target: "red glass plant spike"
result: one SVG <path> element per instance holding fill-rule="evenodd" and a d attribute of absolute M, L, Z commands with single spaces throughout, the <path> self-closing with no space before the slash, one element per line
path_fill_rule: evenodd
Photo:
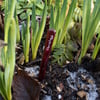
<path fill-rule="evenodd" d="M 53 42 L 56 32 L 55 30 L 49 29 L 47 33 L 46 42 L 45 43 L 45 47 L 42 60 L 40 67 L 39 78 L 40 82 L 41 81 L 44 79 L 47 66 L 48 60 L 51 50 Z"/>

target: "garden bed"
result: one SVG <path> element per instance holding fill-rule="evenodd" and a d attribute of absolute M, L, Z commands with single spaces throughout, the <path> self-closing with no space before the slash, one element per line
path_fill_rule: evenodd
<path fill-rule="evenodd" d="M 51 61 L 52 57 L 49 58 L 49 61 L 47 67 L 46 75 L 44 80 L 42 81 L 40 81 L 41 86 L 40 99 L 38 100 L 78 100 L 99 100 L 100 96 L 100 66 L 100 62 L 99 53 L 97 59 L 93 61 L 94 60 L 90 60 L 92 59 L 88 57 L 84 57 L 83 61 L 82 59 L 82 64 L 80 65 L 76 64 L 73 60 L 73 63 L 69 62 L 69 63 L 62 66 L 59 66 L 56 62 L 54 65 Z M 42 59 L 39 56 L 42 56 L 43 48 L 42 48 L 44 43 L 45 42 L 43 42 L 45 38 L 43 38 L 41 42 L 40 48 L 38 52 L 38 56 L 37 59 L 28 63 L 25 65 L 20 66 L 21 69 L 25 71 L 28 75 L 34 78 L 35 77 L 37 79 L 39 72 L 39 70 L 41 62 Z"/>
<path fill-rule="evenodd" d="M 100 81 L 99 77 L 100 73 L 99 72 L 93 73 L 91 71 L 89 72 L 87 71 L 83 68 L 74 63 L 71 63 L 67 65 L 62 68 L 57 66 L 57 65 L 54 66 L 50 69 L 49 67 L 47 74 L 46 73 L 46 78 L 42 83 L 44 87 L 43 88 L 41 92 L 41 97 L 39 98 L 41 98 L 45 97 L 45 99 L 39 99 L 42 100 L 78 100 L 76 99 L 81 100 L 99 100 L 100 96 Z M 46 99 L 45 94 L 47 97 L 48 95 L 48 99 Z"/>
<path fill-rule="evenodd" d="M 100 0 L 93 1 L 93 0 L 88 1 L 88 0 L 72 0 L 56 0 L 52 1 L 46 0 L 41 0 L 36 2 L 31 0 L 22 1 L 18 0 L 12 0 L 12 4 L 10 0 L 5 0 L 5 2 L 1 2 L 7 6 L 5 7 L 0 7 L 0 40 L 0 48 L 4 48 L 0 52 L 0 58 L 1 63 L 0 68 L 0 100 L 100 100 L 100 18 Z M 1 94 L 3 97 L 2 99 Z"/>
<path fill-rule="evenodd" d="M 98 60 L 92 61 L 88 60 L 86 63 L 87 57 L 85 61 L 83 64 L 79 65 L 75 63 L 70 63 L 63 66 L 60 66 L 57 64 L 52 65 L 50 61 L 49 61 L 45 78 L 43 81 L 40 81 L 41 87 L 41 91 L 39 97 L 41 98 L 38 100 L 78 100 L 99 100 L 100 98 L 100 71 L 99 67 L 100 63 L 100 59 Z M 30 67 L 25 67 L 24 65 L 24 72 L 25 70 L 27 74 L 32 77 L 37 77 L 39 72 L 39 65 L 37 65 L 41 62 L 38 59 L 38 63 L 32 64 L 31 63 Z M 95 69 L 94 67 L 95 65 Z"/>

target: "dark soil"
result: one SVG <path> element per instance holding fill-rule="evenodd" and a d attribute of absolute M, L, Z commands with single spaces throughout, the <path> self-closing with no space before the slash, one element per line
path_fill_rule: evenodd
<path fill-rule="evenodd" d="M 38 100 L 87 100 L 86 98 L 86 94 L 85 96 L 81 98 L 81 97 L 77 95 L 78 91 L 82 91 L 82 90 L 85 92 L 89 91 L 88 90 L 82 89 L 75 90 L 70 87 L 69 86 L 67 81 L 66 80 L 69 76 L 68 71 L 73 72 L 77 72 L 79 68 L 85 68 L 94 79 L 96 83 L 97 88 L 98 96 L 95 100 L 100 100 L 100 59 L 98 55 L 98 58 L 96 60 L 92 61 L 91 58 L 87 57 L 84 57 L 83 61 L 82 59 L 82 63 L 83 64 L 79 65 L 75 63 L 70 63 L 63 66 L 59 66 L 58 64 L 52 64 L 50 60 L 51 59 L 49 59 L 46 75 L 44 80 L 40 82 L 41 84 L 42 89 L 41 90 L 40 95 L 40 99 Z M 36 60 L 35 61 L 31 61 L 27 64 L 26 65 L 22 65 L 21 68 L 25 68 L 23 67 L 28 66 L 40 65 L 41 63 L 41 59 L 39 58 L 42 58 L 43 54 L 42 55 L 43 49 L 43 44 L 45 39 L 44 39 L 41 44 L 40 47 L 42 49 L 39 49 L 38 54 L 38 56 Z M 44 99 L 45 96 L 49 96 L 52 98 L 50 99 Z M 20 52 L 18 54 L 22 53 L 22 50 L 20 50 Z M 77 85 L 77 82 L 76 83 Z"/>
<path fill-rule="evenodd" d="M 98 73 L 94 73 L 93 76 L 96 82 L 97 88 L 98 88 L 98 92 L 99 96 L 97 100 L 100 100 L 100 72 L 96 72 Z"/>
<path fill-rule="evenodd" d="M 43 87 L 41 91 L 40 98 L 40 100 L 43 100 L 44 96 L 47 95 L 51 96 L 52 100 L 86 100 L 86 97 L 85 96 L 82 98 L 77 95 L 77 92 L 81 90 L 80 87 L 77 91 L 69 87 L 69 86 L 66 80 L 69 76 L 66 70 L 66 72 L 63 71 L 66 69 L 71 72 L 75 72 L 81 67 L 85 67 L 85 69 L 89 69 L 89 74 L 92 75 L 92 76 L 95 80 L 97 88 L 97 91 L 99 95 L 98 96 L 96 99 L 96 100 L 100 100 L 100 72 L 99 72 L 100 70 L 93 72 L 93 68 L 94 69 L 97 67 L 99 67 L 98 70 L 100 67 L 100 59 L 98 65 L 99 63 L 99 65 L 94 67 L 93 62 L 89 63 L 88 64 L 91 65 L 91 71 L 90 68 L 87 66 L 87 63 L 85 63 L 81 65 L 80 66 L 74 63 L 71 63 L 66 65 L 62 67 L 61 67 L 57 65 L 52 65 L 54 66 L 48 65 L 48 68 L 45 79 L 42 82 Z M 60 96 L 58 95 L 61 95 L 61 99 L 57 98 Z M 60 87 L 61 90 L 60 90 L 56 87 Z"/>
<path fill-rule="evenodd" d="M 81 98 L 81 97 L 77 95 L 78 91 L 82 91 L 87 92 L 88 90 L 81 89 L 75 90 L 70 87 L 69 86 L 67 81 L 66 80 L 69 76 L 68 72 L 67 71 L 73 72 L 77 72 L 79 68 L 85 68 L 94 79 L 96 83 L 97 88 L 98 96 L 96 99 L 96 100 L 100 100 L 100 59 L 98 55 L 98 57 L 99 59 L 97 59 L 93 61 L 88 57 L 84 57 L 83 61 L 82 59 L 82 63 L 83 64 L 79 65 L 75 63 L 70 63 L 63 66 L 60 66 L 56 64 L 52 65 L 51 61 L 49 59 L 46 75 L 44 80 L 40 82 L 41 84 L 42 89 L 41 90 L 40 95 L 40 99 L 38 100 L 48 100 L 43 98 L 46 96 L 47 94 L 47 96 L 51 96 L 51 99 L 47 99 L 50 100 L 87 100 L 86 98 L 86 94 L 85 96 Z M 24 66 L 29 66 L 40 65 L 41 63 L 41 59 L 43 55 L 43 48 L 45 41 L 45 33 L 41 42 L 41 44 L 39 48 L 37 59 L 34 61 L 33 62 L 30 55 L 30 62 L 28 64 L 20 66 L 22 68 L 26 67 Z M 19 53 L 18 54 L 22 53 L 22 48 Z M 76 83 L 77 85 L 77 82 Z"/>

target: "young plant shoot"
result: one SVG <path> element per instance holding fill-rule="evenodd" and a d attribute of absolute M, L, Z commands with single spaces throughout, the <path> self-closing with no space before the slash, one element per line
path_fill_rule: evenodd
<path fill-rule="evenodd" d="M 18 19 L 17 12 L 17 7 L 16 5 L 15 11 L 15 15 L 14 15 L 16 23 L 16 32 L 17 30 L 16 35 L 16 43 L 19 43 L 20 41 L 20 32 Z"/>
<path fill-rule="evenodd" d="M 2 61 L 4 68 L 4 72 L 0 70 L 0 93 L 4 99 L 5 100 L 12 100 L 12 98 L 11 87 L 13 78 L 15 63 L 15 53 L 16 39 L 16 26 L 15 19 L 12 18 L 12 19 L 9 25 L 10 25 L 9 28 L 8 39 L 6 40 L 8 40 L 7 44 L 8 42 L 6 54 L 3 48 L 1 55 Z"/>
<path fill-rule="evenodd" d="M 32 14 L 32 28 L 31 26 L 32 32 L 32 37 L 31 41 L 32 53 L 32 59 L 34 60 L 36 58 L 39 45 L 44 31 L 46 21 L 47 9 L 47 0 L 45 0 L 45 5 L 43 11 L 43 13 L 40 25 L 39 24 L 36 20 L 36 11 L 35 13 L 36 9 L 34 4 L 33 3 Z"/>
<path fill-rule="evenodd" d="M 67 32 L 67 29 L 70 22 L 72 18 L 73 13 L 77 2 L 77 0 L 72 0 L 71 4 L 69 8 L 68 15 L 66 16 L 67 2 L 69 1 L 65 0 L 64 0 L 62 5 L 60 9 L 60 0 L 56 0 L 54 8 L 52 5 L 51 9 L 50 26 L 51 30 L 52 28 L 56 30 L 56 35 L 53 43 L 53 47 L 54 49 L 55 45 L 60 44 L 62 44 L 64 38 Z"/>
<path fill-rule="evenodd" d="M 92 14 L 91 12 L 91 0 L 84 0 L 83 11 L 83 15 L 82 19 L 83 17 L 82 22 L 82 44 L 81 53 L 79 58 L 78 63 L 81 63 L 81 59 L 84 57 L 91 42 L 93 37 L 95 34 L 96 29 L 100 20 L 100 0 L 96 0 Z"/>
<path fill-rule="evenodd" d="M 4 25 L 5 29 L 4 27 L 5 35 L 5 37 L 4 38 L 6 44 L 8 40 L 7 41 L 8 37 L 8 33 L 10 25 L 10 23 L 14 15 L 15 7 L 16 0 L 5 0 L 5 12 Z M 5 52 L 7 48 L 5 46 Z"/>
<path fill-rule="evenodd" d="M 100 49 L 100 33 L 98 33 L 98 35 L 94 49 L 92 56 L 93 61 L 96 57 Z"/>
<path fill-rule="evenodd" d="M 4 48 L 3 50 L 2 48 L 1 59 L 4 69 L 4 71 L 1 71 L 0 69 L 0 93 L 2 96 L 4 100 L 12 100 L 12 98 L 11 87 L 13 78 L 15 63 L 15 54 L 16 38 L 16 25 L 14 17 L 15 6 L 16 4 L 16 0 L 5 0 L 5 16 L 4 23 L 5 35 L 4 40 L 5 38 L 5 43 L 7 43 L 7 47 L 6 45 Z"/>
<path fill-rule="evenodd" d="M 47 66 L 48 60 L 51 50 L 52 45 L 56 32 L 55 30 L 48 30 L 47 37 L 46 38 L 45 47 L 42 60 L 40 68 L 39 79 L 41 81 L 44 79 Z"/>
<path fill-rule="evenodd" d="M 27 14 L 27 22 L 26 27 L 24 23 L 23 22 L 22 31 L 22 41 L 24 54 L 25 58 L 25 60 L 26 64 L 29 60 L 29 56 L 30 42 L 30 16 L 31 15 Z"/>
<path fill-rule="evenodd" d="M 97 33 L 96 36 L 96 41 L 95 45 L 92 56 L 93 61 L 96 57 L 100 49 L 100 20 L 99 23 L 97 27 L 96 32 Z"/>

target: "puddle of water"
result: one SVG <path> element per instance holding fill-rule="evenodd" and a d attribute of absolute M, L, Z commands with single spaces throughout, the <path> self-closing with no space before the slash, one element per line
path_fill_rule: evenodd
<path fill-rule="evenodd" d="M 97 88 L 95 82 L 95 80 L 93 78 L 85 69 L 82 68 L 80 69 L 76 72 L 69 72 L 69 77 L 66 79 L 69 86 L 71 88 L 74 90 L 78 91 L 78 85 L 80 85 L 80 89 L 84 90 L 85 92 L 86 90 L 87 96 L 87 100 L 96 100 L 97 96 L 98 98 L 98 93 L 96 92 Z M 83 79 L 87 79 L 87 78 L 91 80 L 91 82 L 87 82 L 86 80 Z"/>

